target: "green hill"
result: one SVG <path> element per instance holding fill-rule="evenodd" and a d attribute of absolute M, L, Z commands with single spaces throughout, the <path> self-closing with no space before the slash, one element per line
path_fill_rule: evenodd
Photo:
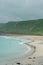
<path fill-rule="evenodd" d="M 35 35 L 33 34 L 38 35 L 43 35 L 43 19 L 38 19 L 40 20 L 35 20 L 23 21 L 16 22 L 12 21 L 5 24 L 4 23 L 2 27 L 0 27 L 0 32 L 2 33 L 6 33 L 19 34 L 24 34 L 29 35 L 27 34 L 31 34 Z"/>

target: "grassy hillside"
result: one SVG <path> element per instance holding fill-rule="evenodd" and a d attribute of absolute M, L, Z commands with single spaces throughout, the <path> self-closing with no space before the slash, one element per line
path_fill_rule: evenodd
<path fill-rule="evenodd" d="M 40 20 L 31 20 L 27 21 L 15 22 L 14 21 L 6 23 L 6 24 L 3 25 L 5 26 L 0 27 L 0 32 L 3 32 L 15 34 L 28 34 L 26 35 L 31 34 L 33 34 L 37 35 L 35 34 L 39 35 L 43 35 L 43 19 L 38 19 Z"/>

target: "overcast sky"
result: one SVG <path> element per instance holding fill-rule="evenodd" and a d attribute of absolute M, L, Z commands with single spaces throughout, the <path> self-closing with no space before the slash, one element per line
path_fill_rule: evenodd
<path fill-rule="evenodd" d="M 3 22 L 13 21 L 18 20 L 16 21 L 21 20 L 28 20 L 26 19 L 30 20 L 28 19 L 34 19 L 43 18 L 43 0 L 0 0 L 0 20 L 1 24 Z"/>

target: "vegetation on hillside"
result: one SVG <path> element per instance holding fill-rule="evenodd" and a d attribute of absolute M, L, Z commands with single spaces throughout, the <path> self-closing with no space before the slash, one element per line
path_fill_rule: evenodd
<path fill-rule="evenodd" d="M 0 28 L 0 33 L 6 33 L 19 34 L 27 34 L 25 35 L 32 34 L 39 35 L 43 35 L 43 19 L 38 19 L 40 20 L 33 20 L 25 21 L 21 21 L 17 22 L 11 21 L 2 25 Z"/>

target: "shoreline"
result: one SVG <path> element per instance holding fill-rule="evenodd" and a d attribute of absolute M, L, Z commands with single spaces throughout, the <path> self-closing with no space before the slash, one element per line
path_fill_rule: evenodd
<path fill-rule="evenodd" d="M 24 56 L 26 57 L 21 59 L 21 58 L 16 59 L 18 58 L 14 59 L 14 58 L 10 60 L 9 59 L 6 63 L 6 61 L 1 64 L 0 65 L 7 65 L 5 64 L 10 65 L 14 65 L 12 64 L 17 65 L 16 63 L 19 62 L 22 64 L 25 64 L 23 65 L 27 64 L 36 65 L 40 65 L 38 64 L 40 60 L 40 58 L 38 61 L 38 58 L 42 57 L 43 59 L 43 52 L 42 54 L 43 50 L 43 36 L 35 36 L 27 35 L 29 36 L 25 35 L 16 35 L 12 37 L 19 37 L 21 40 L 21 38 L 26 39 L 30 39 L 34 41 L 30 43 L 25 43 L 26 45 L 30 45 L 35 47 L 36 49 L 34 54 L 33 52 L 33 54 L 29 56 L 27 52 L 27 56 Z M 36 57 L 35 58 L 35 59 L 32 58 Z M 32 59 L 29 59 L 30 58 Z M 41 58 L 41 60 L 42 60 L 42 59 Z M 34 62 L 33 63 L 33 61 L 34 61 Z"/>
<path fill-rule="evenodd" d="M 18 37 L 16 37 L 17 39 L 20 39 L 20 40 L 26 40 L 26 42 L 23 41 L 23 42 L 20 43 L 21 46 L 22 44 L 26 46 L 28 50 L 26 51 L 22 54 L 20 56 L 17 57 L 14 57 L 14 60 L 15 58 L 23 58 L 27 56 L 27 53 L 28 55 L 32 55 L 34 53 L 34 46 L 32 46 L 29 44 L 27 44 L 33 42 L 33 40 L 27 40 L 28 39 L 18 38 Z M 15 38 L 14 36 L 0 36 L 0 37 L 4 37 L 8 39 L 10 38 Z M 21 44 L 21 43 L 23 43 Z M 31 49 L 29 50 L 29 49 Z M 33 49 L 33 50 L 32 50 Z M 32 51 L 32 52 L 31 51 Z M 12 58 L 11 59 L 12 59 Z M 9 59 L 8 59 L 9 60 Z"/>

